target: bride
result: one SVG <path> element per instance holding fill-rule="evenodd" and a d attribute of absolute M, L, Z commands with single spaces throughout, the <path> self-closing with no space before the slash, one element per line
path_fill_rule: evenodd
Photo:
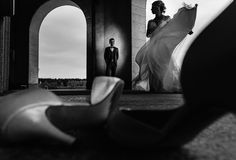
<path fill-rule="evenodd" d="M 179 81 L 179 76 L 180 70 L 177 66 L 175 61 L 172 57 L 172 53 L 176 47 L 187 35 L 192 33 L 192 29 L 194 25 L 196 17 L 196 11 L 197 5 L 194 7 L 184 4 L 184 7 L 180 8 L 177 12 L 172 19 L 168 16 L 163 15 L 166 9 L 165 5 L 161 0 L 157 0 L 152 3 L 152 13 L 155 14 L 155 18 L 149 21 L 148 23 L 146 36 L 150 38 L 142 47 L 138 52 L 135 59 L 136 62 L 139 66 L 139 74 L 133 79 L 132 84 L 132 88 L 135 90 L 139 90 L 159 92 L 164 91 L 178 91 L 181 89 Z"/>

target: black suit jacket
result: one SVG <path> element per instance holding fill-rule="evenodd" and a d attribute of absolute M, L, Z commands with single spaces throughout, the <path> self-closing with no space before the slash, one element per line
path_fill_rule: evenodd
<path fill-rule="evenodd" d="M 119 51 L 117 47 L 113 47 L 114 49 L 112 52 L 110 48 L 112 47 L 106 47 L 105 49 L 104 58 L 107 65 L 117 65 L 117 61 L 119 57 Z"/>

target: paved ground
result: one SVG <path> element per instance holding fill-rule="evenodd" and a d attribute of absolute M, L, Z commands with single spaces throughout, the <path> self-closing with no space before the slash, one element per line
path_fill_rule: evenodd
<path fill-rule="evenodd" d="M 52 146 L 38 146 L 36 141 L 35 145 L 25 146 L 19 144 L 14 146 L 0 144 L 0 160 L 19 159 L 33 159 L 48 160 L 50 159 L 65 160 L 63 159 L 72 160 L 128 160 L 132 159 L 139 160 L 211 160 L 232 160 L 236 159 L 236 120 L 233 115 L 229 114 L 217 121 L 206 129 L 191 142 L 181 149 L 176 149 L 174 150 L 168 149 L 163 150 L 157 149 L 145 151 L 134 151 L 126 149 L 121 149 L 109 144 L 105 145 L 106 140 L 102 139 L 95 139 L 90 145 L 80 144 L 80 140 L 75 146 L 70 147 Z M 131 107 L 137 109 L 163 109 L 181 106 L 183 103 L 182 94 L 127 94 L 121 97 L 119 104 L 119 106 L 126 107 Z M 90 97 L 85 96 L 60 96 L 65 101 L 84 101 Z"/>

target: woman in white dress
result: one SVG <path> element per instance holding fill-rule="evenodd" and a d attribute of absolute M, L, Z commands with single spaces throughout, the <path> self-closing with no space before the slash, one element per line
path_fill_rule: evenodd
<path fill-rule="evenodd" d="M 165 4 L 159 0 L 152 3 L 152 13 L 155 14 L 155 19 L 149 20 L 147 30 L 147 37 L 151 37 L 150 38 L 139 51 L 136 56 L 135 60 L 139 67 L 139 73 L 133 80 L 132 84 L 134 90 L 155 91 L 155 92 L 168 91 L 178 91 L 181 89 L 179 81 L 179 76 L 180 68 L 178 68 L 174 59 L 172 58 L 172 54 L 177 45 L 185 38 L 187 34 L 191 33 L 196 19 L 196 7 L 189 8 L 185 6 L 179 9 L 172 19 L 168 16 L 164 15 L 166 9 Z"/>

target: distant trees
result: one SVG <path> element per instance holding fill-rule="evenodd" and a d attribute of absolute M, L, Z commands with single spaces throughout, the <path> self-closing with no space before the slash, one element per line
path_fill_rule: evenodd
<path fill-rule="evenodd" d="M 86 84 L 87 80 L 85 79 L 62 79 L 60 78 L 58 79 L 54 78 L 56 79 L 46 78 L 40 78 L 39 81 L 39 87 L 47 89 L 86 89 Z"/>

